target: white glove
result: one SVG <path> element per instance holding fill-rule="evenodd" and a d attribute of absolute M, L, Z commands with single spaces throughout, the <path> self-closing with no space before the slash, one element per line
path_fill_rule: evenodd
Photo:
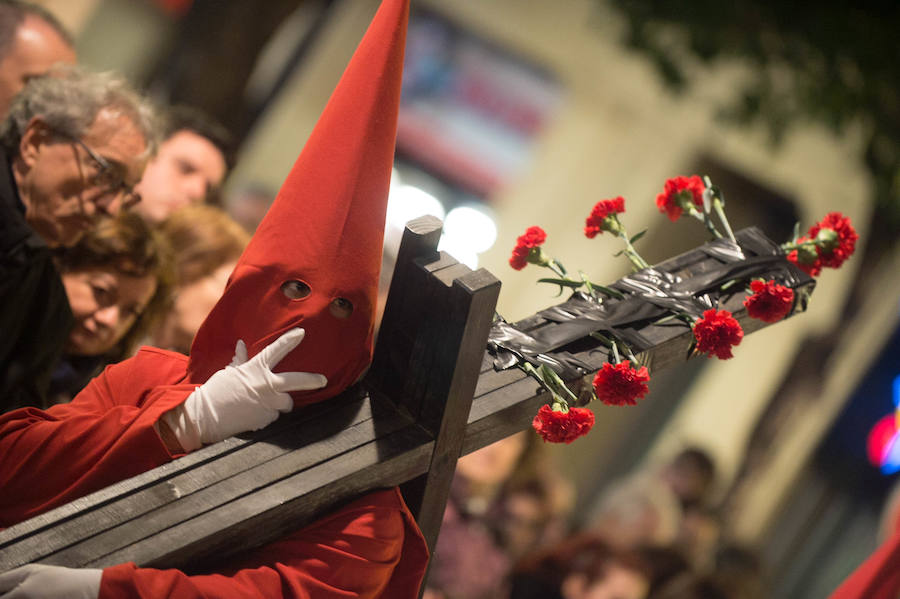
<path fill-rule="evenodd" d="M 0 575 L 0 599 L 98 599 L 103 569 L 81 569 L 35 564 L 29 564 L 9 571 Z"/>
<path fill-rule="evenodd" d="M 272 369 L 304 339 L 305 329 L 296 328 L 288 331 L 248 361 L 246 347 L 241 339 L 237 342 L 232 363 L 214 374 L 202 385 L 196 388 L 182 405 L 166 413 L 162 418 L 172 431 L 184 450 L 191 451 L 205 444 L 218 442 L 241 432 L 261 429 L 277 419 L 280 413 L 292 411 L 293 401 L 288 392 L 323 388 L 328 382 L 323 374 L 300 372 L 273 373 Z"/>

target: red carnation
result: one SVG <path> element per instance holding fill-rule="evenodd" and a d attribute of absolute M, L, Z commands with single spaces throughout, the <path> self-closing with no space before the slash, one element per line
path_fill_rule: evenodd
<path fill-rule="evenodd" d="M 546 441 L 557 443 L 563 442 L 568 444 L 589 432 L 594 423 L 594 414 L 587 408 L 571 408 L 564 412 L 556 410 L 545 404 L 541 408 L 533 420 L 532 425 L 535 430 Z"/>
<path fill-rule="evenodd" d="M 509 263 L 512 268 L 516 270 L 521 270 L 528 264 L 527 260 L 530 249 L 524 246 L 517 245 L 513 250 L 512 255 L 509 260 Z"/>
<path fill-rule="evenodd" d="M 738 322 L 729 311 L 710 309 L 704 312 L 702 317 L 695 322 L 693 330 L 697 342 L 696 351 L 703 353 L 707 353 L 709 358 L 715 355 L 720 359 L 729 359 L 733 357 L 731 348 L 740 344 L 743 336 L 743 331 Z"/>
<path fill-rule="evenodd" d="M 523 235 L 518 237 L 517 243 L 528 248 L 534 248 L 542 245 L 545 241 L 547 236 L 544 230 L 538 226 L 530 226 Z"/>
<path fill-rule="evenodd" d="M 620 196 L 613 199 L 600 200 L 593 208 L 590 215 L 587 217 L 584 230 L 585 235 L 589 238 L 594 238 L 599 232 L 608 231 L 617 234 L 621 231 L 621 226 L 614 214 L 625 213 L 624 198 Z"/>
<path fill-rule="evenodd" d="M 818 223 L 810 228 L 808 234 L 809 238 L 815 240 L 822 266 L 833 268 L 838 268 L 855 252 L 855 246 L 858 236 L 849 219 L 839 212 L 833 212 L 828 214 Z"/>
<path fill-rule="evenodd" d="M 703 204 L 703 194 L 705 186 L 701 178 L 697 174 L 689 177 L 681 176 L 668 179 L 665 183 L 663 192 L 657 195 L 656 202 L 659 211 L 667 214 L 668 218 L 673 222 L 678 220 L 684 211 L 690 208 L 691 202 L 698 209 L 702 210 Z"/>
<path fill-rule="evenodd" d="M 517 270 L 523 269 L 529 262 L 534 263 L 540 263 L 541 255 L 539 248 L 546 239 L 546 234 L 543 229 L 537 226 L 533 226 L 528 228 L 524 234 L 518 237 L 516 245 L 509 260 L 510 266 Z"/>
<path fill-rule="evenodd" d="M 605 363 L 601 369 L 597 372 L 593 381 L 593 385 L 596 395 L 606 405 L 636 405 L 636 400 L 642 398 L 648 393 L 649 389 L 645 383 L 650 380 L 649 372 L 645 366 L 635 370 L 629 361 L 624 361 L 616 365 Z"/>
<path fill-rule="evenodd" d="M 749 316 L 769 323 L 773 323 L 781 320 L 789 313 L 793 304 L 794 294 L 792 289 L 776 283 L 772 280 L 765 282 L 761 280 L 752 280 L 750 286 L 753 294 L 746 298 L 743 303 L 746 307 Z"/>

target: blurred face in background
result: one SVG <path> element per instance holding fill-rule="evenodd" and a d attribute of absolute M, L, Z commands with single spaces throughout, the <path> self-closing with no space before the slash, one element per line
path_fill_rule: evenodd
<path fill-rule="evenodd" d="M 42 19 L 33 15 L 26 15 L 16 32 L 8 51 L 0 60 L 0 118 L 5 117 L 12 100 L 30 78 L 46 73 L 52 65 L 59 63 L 74 64 L 76 60 L 75 52 L 56 31 L 56 30 Z"/>
<path fill-rule="evenodd" d="M 226 163 L 222 152 L 208 139 L 187 129 L 176 132 L 161 144 L 156 156 L 148 164 L 137 190 L 143 199 L 136 209 L 149 223 L 159 223 L 181 207 L 202 202 L 221 185 L 226 173 Z"/>
<path fill-rule="evenodd" d="M 590 582 L 584 574 L 572 574 L 563 581 L 562 592 L 564 599 L 645 599 L 649 590 L 649 581 L 644 575 L 637 571 L 623 566 L 617 563 L 611 563 L 605 568 L 603 577 Z"/>
<path fill-rule="evenodd" d="M 73 355 L 86 356 L 102 355 L 110 350 L 123 338 L 146 308 L 157 288 L 155 275 L 133 276 L 114 270 L 93 269 L 63 273 L 62 277 L 71 309 L 76 322 L 69 336 L 66 351 Z"/>
<path fill-rule="evenodd" d="M 526 448 L 528 430 L 503 439 L 458 459 L 456 472 L 473 483 L 487 485 L 500 485 L 509 478 Z"/>
<path fill-rule="evenodd" d="M 211 309 L 223 294 L 228 278 L 236 265 L 236 260 L 222 265 L 209 275 L 187 285 L 178 288 L 172 308 L 167 314 L 154 336 L 154 345 L 163 348 L 188 354 L 194 337 Z"/>

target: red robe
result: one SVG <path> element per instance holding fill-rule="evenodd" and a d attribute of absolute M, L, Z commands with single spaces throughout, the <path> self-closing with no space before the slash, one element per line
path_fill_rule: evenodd
<path fill-rule="evenodd" d="M 900 594 L 900 529 L 884 543 L 833 592 L 828 599 L 896 599 Z"/>
<path fill-rule="evenodd" d="M 184 382 L 188 359 L 183 355 L 153 348 L 144 348 L 133 358 L 107 368 L 69 404 L 54 406 L 44 412 L 30 407 L 0 415 L 0 526 L 9 526 L 178 457 L 167 450 L 154 426 L 161 415 L 184 401 L 196 385 Z M 226 565 L 216 574 L 189 577 L 177 570 L 140 569 L 133 564 L 120 565 L 104 570 L 100 597 L 250 597 L 333 598 L 416 597 L 427 563 L 427 550 L 422 537 L 396 489 L 372 493 L 297 532 Z"/>

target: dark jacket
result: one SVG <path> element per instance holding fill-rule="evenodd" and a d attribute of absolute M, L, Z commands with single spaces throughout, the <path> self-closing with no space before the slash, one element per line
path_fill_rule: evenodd
<path fill-rule="evenodd" d="M 91 379 L 98 375 L 107 364 L 112 363 L 104 356 L 82 356 L 72 355 L 64 352 L 52 374 L 47 395 L 48 402 L 52 404 L 69 402 L 89 383 Z"/>
<path fill-rule="evenodd" d="M 24 216 L 24 206 L 19 197 L 6 153 L 0 148 L 0 413 L 24 406 L 44 406 L 50 377 L 73 323 L 73 319 L 61 278 L 55 267 L 52 252 L 28 225 Z"/>

